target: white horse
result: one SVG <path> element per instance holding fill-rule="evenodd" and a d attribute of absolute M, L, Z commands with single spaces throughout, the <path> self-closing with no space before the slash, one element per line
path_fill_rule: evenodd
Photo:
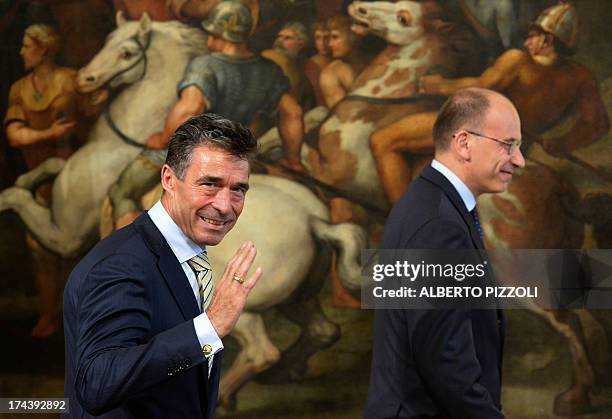
<path fill-rule="evenodd" d="M 233 407 L 236 392 L 253 376 L 274 366 L 268 373 L 268 380 L 287 381 L 306 372 L 308 358 L 314 353 L 335 343 L 340 334 L 338 326 L 326 319 L 320 308 L 317 296 L 329 271 L 332 249 L 337 255 L 337 267 L 344 286 L 358 294 L 360 287 L 360 251 L 367 246 L 367 237 L 363 228 L 351 223 L 331 225 L 328 207 L 306 187 L 284 178 L 265 175 L 251 175 L 250 186 L 243 212 L 235 227 L 218 246 L 210 248 L 213 267 L 222 270 L 234 252 L 244 241 L 253 240 L 259 250 L 255 265 L 263 268 L 264 275 L 249 296 L 244 310 L 231 334 L 240 343 L 240 351 L 230 369 L 222 376 L 220 392 L 220 405 L 229 408 Z M 261 313 L 275 306 L 280 313 L 301 327 L 301 335 L 282 356 L 278 348 L 269 340 Z"/>
<path fill-rule="evenodd" d="M 124 84 L 130 84 L 109 104 L 108 113 L 117 128 L 136 143 L 128 144 L 117 135 L 104 117 L 100 117 L 90 132 L 86 143 L 65 162 L 60 159 L 51 159 L 18 179 L 16 185 L 0 193 L 0 211 L 11 209 L 17 212 L 29 230 L 43 246 L 65 258 L 74 257 L 86 250 L 97 240 L 100 209 L 108 189 L 116 180 L 121 172 L 143 150 L 137 145 L 142 143 L 153 133 L 161 130 L 164 118 L 176 97 L 176 86 L 190 58 L 205 52 L 206 39 L 202 32 L 177 22 L 160 23 L 151 21 L 145 13 L 139 22 L 126 22 L 118 15 L 117 22 L 118 28 L 110 34 L 106 44 L 89 65 L 79 72 L 78 79 L 84 90 L 93 90 L 106 84 L 111 88 Z M 52 192 L 52 207 L 48 208 L 36 202 L 30 190 L 39 180 L 56 176 Z"/>
<path fill-rule="evenodd" d="M 251 186 L 242 216 L 233 230 L 219 246 L 210 249 L 213 266 L 221 270 L 241 243 L 252 239 L 258 247 L 257 265 L 262 267 L 265 274 L 251 294 L 232 334 L 239 342 L 241 349 L 229 371 L 224 374 L 221 385 L 220 404 L 231 408 L 237 391 L 254 375 L 276 365 L 268 376 L 269 380 L 284 380 L 303 373 L 312 354 L 333 344 L 339 337 L 339 328 L 323 315 L 316 296 L 328 274 L 333 249 L 336 253 L 339 274 L 347 288 L 358 291 L 360 280 L 359 252 L 368 244 L 365 232 L 360 226 L 348 223 L 332 225 L 327 207 L 308 189 L 290 180 L 269 176 L 253 175 L 250 180 Z M 105 46 L 79 74 L 79 83 L 89 91 L 106 84 L 115 87 L 121 84 L 127 85 L 110 106 L 110 114 L 123 136 L 142 142 L 152 133 L 161 130 L 165 115 L 176 100 L 176 86 L 190 57 L 204 52 L 205 39 L 200 31 L 175 22 L 162 23 L 152 22 L 146 15 L 138 22 L 125 22 L 118 16 L 118 29 L 110 35 Z M 124 142 L 111 128 L 108 122 L 101 118 L 92 132 L 88 143 L 68 160 L 54 183 L 52 211 L 39 206 L 32 200 L 30 191 L 22 187 L 14 187 L 0 194 L 0 209 L 12 208 L 18 211 L 28 226 L 44 245 L 65 257 L 82 252 L 97 238 L 101 207 L 108 190 L 126 165 L 140 152 L 141 148 Z M 277 307 L 279 312 L 303 328 L 300 337 L 283 355 L 267 336 L 261 313 L 271 307 Z M 39 170 L 20 180 L 23 187 L 50 171 Z M 57 163 L 54 159 L 45 169 Z M 37 217 L 48 220 L 44 224 Z"/>

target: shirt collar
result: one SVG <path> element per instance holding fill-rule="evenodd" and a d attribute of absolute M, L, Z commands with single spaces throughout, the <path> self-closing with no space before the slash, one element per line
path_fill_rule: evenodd
<path fill-rule="evenodd" d="M 467 209 L 470 213 L 476 206 L 476 201 L 474 196 L 470 190 L 460 178 L 447 167 L 438 161 L 434 159 L 431 163 L 431 167 L 438 171 L 450 182 L 459 194 Z"/>
<path fill-rule="evenodd" d="M 167 242 L 179 263 L 183 263 L 187 261 L 204 250 L 184 234 L 168 213 L 160 200 L 147 212 L 153 222 Z"/>

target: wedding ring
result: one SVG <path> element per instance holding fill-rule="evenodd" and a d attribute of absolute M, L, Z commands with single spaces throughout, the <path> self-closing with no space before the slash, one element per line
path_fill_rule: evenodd
<path fill-rule="evenodd" d="M 233 276 L 233 280 L 234 280 L 240 283 L 240 284 L 244 283 L 244 279 L 237 275 L 235 275 Z"/>

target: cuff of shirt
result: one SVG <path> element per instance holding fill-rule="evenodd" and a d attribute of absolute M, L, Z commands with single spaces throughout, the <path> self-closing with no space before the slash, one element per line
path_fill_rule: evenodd
<path fill-rule="evenodd" d="M 198 340 L 204 352 L 205 357 L 209 357 L 215 354 L 224 348 L 222 341 L 218 336 L 212 324 L 204 312 L 193 319 L 194 326 Z M 210 348 L 203 349 L 208 346 Z"/>

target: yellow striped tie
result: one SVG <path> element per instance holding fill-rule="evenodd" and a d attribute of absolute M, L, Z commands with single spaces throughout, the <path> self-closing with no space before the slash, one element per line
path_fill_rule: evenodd
<path fill-rule="evenodd" d="M 187 261 L 189 265 L 195 273 L 197 280 L 200 298 L 200 306 L 201 312 L 205 312 L 210 302 L 214 286 L 212 279 L 212 270 L 206 250 L 205 250 Z"/>

